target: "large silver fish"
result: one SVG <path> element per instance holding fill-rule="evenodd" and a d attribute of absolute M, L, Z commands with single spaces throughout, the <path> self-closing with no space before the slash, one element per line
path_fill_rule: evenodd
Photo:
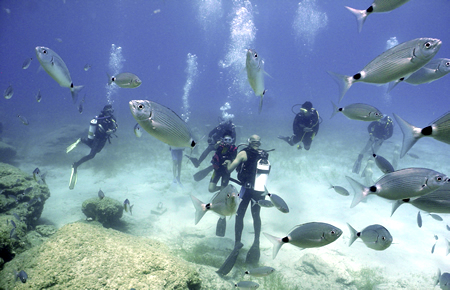
<path fill-rule="evenodd" d="M 355 206 L 370 194 L 375 194 L 383 198 L 391 200 L 397 200 L 421 196 L 428 194 L 442 187 L 448 180 L 447 176 L 434 170 L 423 168 L 406 168 L 383 175 L 375 184 L 369 187 L 366 187 L 350 177 L 346 176 L 347 179 L 351 185 L 355 192 L 354 198 L 351 205 L 352 209 Z"/>
<path fill-rule="evenodd" d="M 185 122 L 174 112 L 170 109 L 162 105 L 152 101 L 146 100 L 133 100 L 129 102 L 130 109 L 133 116 L 141 127 L 150 134 L 161 141 L 173 147 L 186 147 L 193 148 L 196 144 L 193 138 L 190 130 Z"/>
<path fill-rule="evenodd" d="M 66 65 L 62 59 L 57 53 L 50 49 L 46 47 L 40 46 L 35 47 L 37 58 L 41 65 L 44 69 L 60 86 L 69 88 L 71 92 L 73 102 L 76 103 L 78 93 L 83 87 L 82 85 L 78 86 L 75 86 L 72 81 L 69 71 Z"/>
<path fill-rule="evenodd" d="M 356 103 L 345 106 L 340 108 L 332 102 L 333 108 L 333 112 L 330 119 L 339 112 L 342 112 L 347 118 L 355 120 L 368 121 L 376 121 L 382 118 L 383 114 L 376 108 L 370 105 L 361 103 Z"/>
<path fill-rule="evenodd" d="M 343 75 L 328 71 L 328 72 L 338 84 L 340 89 L 340 101 L 353 83 L 362 82 L 377 84 L 382 84 L 398 80 L 407 77 L 419 69 L 431 60 L 439 50 L 442 43 L 440 39 L 426 38 L 418 38 L 397 45 L 387 50 L 383 53 L 375 58 L 360 71 L 352 76 Z"/>
<path fill-rule="evenodd" d="M 111 77 L 108 73 L 108 85 L 110 85 L 114 83 L 120 87 L 125 88 L 135 88 L 139 87 L 142 83 L 138 76 L 132 73 L 120 73 L 117 75 Z"/>
<path fill-rule="evenodd" d="M 248 81 L 250 84 L 256 96 L 260 96 L 259 113 L 261 112 L 263 103 L 263 98 L 265 93 L 264 78 L 264 61 L 260 60 L 259 56 L 255 50 L 249 49 L 248 48 L 246 56 L 246 68 Z"/>
<path fill-rule="evenodd" d="M 437 140 L 445 143 L 450 145 L 450 111 L 444 115 L 430 124 L 430 125 L 423 128 L 416 127 L 410 124 L 395 114 L 393 114 L 402 131 L 403 135 L 403 142 L 400 157 L 403 157 L 418 140 L 423 137 L 431 137 Z"/>
<path fill-rule="evenodd" d="M 423 67 L 404 80 L 409 84 L 416 85 L 432 82 L 450 73 L 450 59 L 446 58 L 440 58 L 432 60 Z"/>
<path fill-rule="evenodd" d="M 384 227 L 380 225 L 376 224 L 368 226 L 359 232 L 354 229 L 351 225 L 347 223 L 348 226 L 351 233 L 351 236 L 349 242 L 350 247 L 356 239 L 359 238 L 363 241 L 366 246 L 372 249 L 380 251 L 387 249 L 392 243 L 393 239 L 391 235 L 388 230 Z"/>
<path fill-rule="evenodd" d="M 273 245 L 273 253 L 272 257 L 275 258 L 278 252 L 282 245 L 289 243 L 300 248 L 310 248 L 321 247 L 329 244 L 333 242 L 339 238 L 342 234 L 342 230 L 332 225 L 326 223 L 318 222 L 311 222 L 296 226 L 286 237 L 278 238 L 269 234 L 265 233 L 264 234 L 269 240 Z"/>
<path fill-rule="evenodd" d="M 211 210 L 221 216 L 230 216 L 236 213 L 237 208 L 239 204 L 239 197 L 237 189 L 233 185 L 229 184 L 224 188 L 218 192 L 212 197 L 211 202 L 205 204 L 201 201 L 192 195 L 190 195 L 192 201 L 196 210 L 195 217 L 195 224 L 197 224 L 201 219 L 207 211 Z"/>
<path fill-rule="evenodd" d="M 441 274 L 440 268 L 438 271 L 437 278 L 438 279 L 436 285 L 439 284 L 440 288 L 443 290 L 450 290 L 450 273 L 446 272 L 445 272 Z"/>
<path fill-rule="evenodd" d="M 409 1 L 410 0 L 375 0 L 371 5 L 370 7 L 364 10 L 359 10 L 345 6 L 352 14 L 356 17 L 358 25 L 358 32 L 361 32 L 363 24 L 368 16 L 369 15 L 373 13 L 377 13 L 388 12 L 393 10 L 399 7 Z"/>

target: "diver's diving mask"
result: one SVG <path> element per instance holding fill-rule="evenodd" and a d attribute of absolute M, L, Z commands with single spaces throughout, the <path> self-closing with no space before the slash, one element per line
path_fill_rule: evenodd
<path fill-rule="evenodd" d="M 223 137 L 223 142 L 227 144 L 232 144 L 233 138 L 229 137 L 225 137 L 224 139 Z"/>

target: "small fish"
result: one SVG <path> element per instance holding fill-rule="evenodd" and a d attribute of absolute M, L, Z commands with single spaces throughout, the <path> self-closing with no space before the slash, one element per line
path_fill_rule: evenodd
<path fill-rule="evenodd" d="M 433 254 L 435 249 L 436 243 L 435 241 L 435 243 L 432 247 L 431 252 Z"/>
<path fill-rule="evenodd" d="M 407 155 L 414 159 L 418 159 L 421 158 L 417 155 L 412 153 L 406 153 L 406 155 Z"/>
<path fill-rule="evenodd" d="M 274 205 L 270 200 L 266 200 L 264 199 L 256 201 L 253 199 L 251 199 L 252 203 L 252 207 L 256 205 L 257 205 L 261 207 L 265 207 L 267 208 L 274 207 Z"/>
<path fill-rule="evenodd" d="M 263 98 L 266 91 L 264 85 L 264 61 L 260 60 L 258 53 L 254 50 L 248 48 L 246 55 L 246 68 L 248 81 L 254 92 L 256 96 L 260 96 L 259 108 L 258 112 L 261 113 L 263 102 Z"/>
<path fill-rule="evenodd" d="M 264 234 L 269 240 L 273 245 L 273 253 L 272 257 L 275 258 L 278 252 L 282 245 L 289 243 L 300 248 L 310 248 L 321 247 L 329 244 L 337 240 L 342 234 L 342 230 L 332 225 L 326 223 L 316 222 L 311 222 L 296 226 L 287 236 L 280 238 L 275 237 L 269 234 L 265 233 Z"/>
<path fill-rule="evenodd" d="M 437 235 L 434 235 L 435 240 L 438 240 L 439 239 Z"/>
<path fill-rule="evenodd" d="M 422 128 L 416 127 L 410 124 L 395 114 L 393 114 L 402 131 L 403 135 L 403 142 L 400 157 L 403 157 L 420 138 L 425 137 L 431 137 L 443 143 L 450 144 L 450 112 L 447 113 L 435 121 L 430 125 L 426 127 Z"/>
<path fill-rule="evenodd" d="M 140 138 L 142 135 L 142 130 L 140 126 L 139 127 L 139 123 L 137 123 L 134 127 L 134 133 L 136 136 L 136 137 Z"/>
<path fill-rule="evenodd" d="M 86 64 L 84 67 L 84 70 L 87 71 L 91 68 L 91 65 L 90 64 Z"/>
<path fill-rule="evenodd" d="M 270 196 L 269 197 L 271 201 L 278 210 L 284 213 L 289 213 L 289 208 L 285 201 L 279 196 L 278 195 L 269 193 L 266 187 L 264 187 L 265 190 L 264 195 Z"/>
<path fill-rule="evenodd" d="M 123 204 L 124 205 L 124 209 L 126 212 L 130 212 L 131 216 L 132 214 L 132 209 L 134 205 L 130 205 L 130 201 L 127 199 L 126 199 Z"/>
<path fill-rule="evenodd" d="M 395 171 L 394 168 L 388 160 L 381 156 L 374 153 L 371 155 L 374 157 L 375 161 L 375 163 L 380 170 L 385 174 L 390 173 Z"/>
<path fill-rule="evenodd" d="M 20 115 L 17 115 L 17 116 L 24 125 L 29 125 L 29 124 L 28 120 L 24 117 Z"/>
<path fill-rule="evenodd" d="M 335 191 L 336 192 L 340 194 L 341 195 L 345 196 L 349 196 L 349 194 L 348 190 L 347 190 L 343 187 L 339 186 L 335 186 L 331 184 L 330 185 L 329 189 L 333 188 Z"/>
<path fill-rule="evenodd" d="M 328 71 L 328 72 L 339 85 L 340 91 L 339 101 L 341 101 L 345 94 L 352 85 L 357 82 L 362 82 L 376 84 L 381 84 L 388 83 L 392 81 L 397 81 L 402 78 L 408 76 L 419 69 L 427 63 L 434 57 L 441 47 L 442 41 L 438 39 L 428 38 L 418 38 L 397 45 L 387 50 L 367 64 L 363 69 L 352 76 L 343 75 Z"/>
<path fill-rule="evenodd" d="M 13 228 L 16 228 L 16 225 L 14 221 L 12 220 L 10 220 L 11 224 L 12 224 Z"/>
<path fill-rule="evenodd" d="M 355 120 L 366 121 L 376 121 L 382 118 L 383 114 L 376 108 L 370 105 L 365 104 L 361 103 L 356 103 L 340 108 L 332 102 L 333 107 L 333 111 L 332 115 L 330 119 L 339 112 L 342 112 L 347 118 Z"/>
<path fill-rule="evenodd" d="M 55 52 L 49 48 L 41 46 L 37 46 L 35 49 L 37 58 L 41 65 L 44 69 L 61 87 L 65 87 L 70 89 L 72 97 L 73 103 L 76 103 L 78 93 L 84 86 L 75 86 L 72 81 L 69 70 L 64 62 L 60 56 Z"/>
<path fill-rule="evenodd" d="M 36 182 L 40 182 L 38 181 L 41 180 L 41 172 L 39 168 L 35 168 L 35 170 L 33 172 L 33 177 Z"/>
<path fill-rule="evenodd" d="M 245 271 L 244 275 L 245 274 L 248 274 L 249 276 L 258 277 L 262 277 L 267 276 L 273 273 L 275 270 L 274 268 L 266 266 L 262 266 L 264 267 L 260 267 L 252 269 Z"/>
<path fill-rule="evenodd" d="M 23 193 L 21 194 L 25 195 L 29 194 L 31 191 L 32 193 L 33 187 L 31 186 L 27 188 L 23 191 Z"/>
<path fill-rule="evenodd" d="M 359 238 L 363 241 L 366 246 L 370 248 L 375 250 L 380 251 L 387 249 L 392 243 L 393 239 L 391 235 L 387 229 L 381 225 L 376 224 L 368 226 L 369 227 L 364 228 L 361 232 L 357 232 L 351 225 L 347 223 L 348 226 L 351 233 L 351 236 L 349 242 L 350 247 L 356 239 Z"/>
<path fill-rule="evenodd" d="M 128 103 L 132 114 L 135 119 L 143 129 L 156 138 L 165 143 L 173 147 L 183 147 L 194 148 L 197 143 L 194 140 L 192 133 L 185 121 L 184 121 L 174 112 L 170 109 L 153 101 L 145 100 L 133 100 Z"/>
<path fill-rule="evenodd" d="M 450 226 L 448 225 L 446 225 L 447 230 L 450 231 Z"/>
<path fill-rule="evenodd" d="M 370 7 L 364 10 L 359 10 L 346 6 L 345 6 L 356 18 L 358 26 L 358 32 L 361 32 L 363 24 L 368 16 L 373 13 L 377 13 L 388 12 L 393 10 L 399 7 L 410 0 L 388 0 L 390 1 L 382 0 L 374 0 Z"/>
<path fill-rule="evenodd" d="M 235 288 L 244 289 L 257 289 L 259 286 L 259 284 L 255 282 L 251 281 L 241 281 L 235 284 Z"/>
<path fill-rule="evenodd" d="M 420 212 L 420 210 L 417 215 L 417 223 L 419 228 L 423 227 L 422 226 L 422 220 Z"/>
<path fill-rule="evenodd" d="M 429 215 L 434 219 L 438 221 L 443 221 L 443 218 L 440 216 L 436 214 L 430 213 Z"/>
<path fill-rule="evenodd" d="M 56 41 L 60 43 L 61 43 L 64 41 L 60 38 L 55 38 Z M 64 2 L 65 2 L 65 1 L 64 0 Z"/>
<path fill-rule="evenodd" d="M 139 87 L 142 83 L 142 82 L 139 78 L 139 77 L 134 74 L 130 73 L 121 73 L 119 74 L 111 77 L 108 73 L 108 85 L 110 85 L 114 83 L 120 87 L 123 88 L 135 88 Z"/>
<path fill-rule="evenodd" d="M 80 102 L 78 107 L 78 111 L 81 115 L 83 111 L 83 102 Z"/>
<path fill-rule="evenodd" d="M 7 99 L 11 99 L 14 93 L 14 91 L 12 85 L 10 84 L 6 90 L 4 92 L 4 98 Z"/>
<path fill-rule="evenodd" d="M 373 186 L 366 187 L 350 177 L 346 176 L 347 179 L 351 185 L 355 192 L 351 207 L 355 206 L 370 194 L 375 194 L 381 197 L 391 200 L 397 200 L 422 196 L 432 192 L 443 186 L 448 180 L 447 176 L 434 170 L 423 168 L 407 168 L 384 174 Z"/>
<path fill-rule="evenodd" d="M 11 229 L 10 234 L 10 239 L 15 238 L 13 239 L 17 239 L 16 228 L 15 226 Z"/>
<path fill-rule="evenodd" d="M 104 192 L 100 189 L 99 188 L 98 195 L 99 199 L 102 200 L 105 196 Z M 129 199 L 126 199 L 124 203 L 124 207 L 125 206 L 125 202 Z M 125 210 L 127 211 L 126 207 Z M 129 202 L 128 203 L 129 205 Z"/>
<path fill-rule="evenodd" d="M 37 102 L 40 102 L 42 98 L 42 96 L 39 88 L 38 92 L 35 97 Z"/>
<path fill-rule="evenodd" d="M 22 270 L 19 272 L 14 271 L 15 280 L 16 282 L 19 278 L 22 283 L 26 283 L 28 278 L 28 277 L 27 273 L 23 270 Z"/>
<path fill-rule="evenodd" d="M 23 62 L 22 67 L 23 70 L 28 69 L 28 68 L 30 65 L 32 61 L 32 58 L 28 58 Z"/>

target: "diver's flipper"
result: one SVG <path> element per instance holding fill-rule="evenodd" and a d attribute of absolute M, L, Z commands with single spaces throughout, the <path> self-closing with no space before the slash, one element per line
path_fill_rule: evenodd
<path fill-rule="evenodd" d="M 81 141 L 81 138 L 78 138 L 74 143 L 67 147 L 66 152 L 67 153 L 71 152 Z"/>
<path fill-rule="evenodd" d="M 244 245 L 240 242 L 236 244 L 233 250 L 228 257 L 224 263 L 220 268 L 220 269 L 215 272 L 219 274 L 222 275 L 227 275 L 231 270 L 233 268 L 238 256 L 239 252 L 239 251 L 243 246 Z"/>
<path fill-rule="evenodd" d="M 363 159 L 363 154 L 359 154 L 358 158 L 353 167 L 352 172 L 358 174 L 359 174 L 361 165 L 362 157 Z"/>
<path fill-rule="evenodd" d="M 72 171 L 70 179 L 69 188 L 70 190 L 74 189 L 75 186 L 77 182 L 77 169 L 73 167 L 72 166 Z"/>
<path fill-rule="evenodd" d="M 250 249 L 247 254 L 246 259 L 246 263 L 249 264 L 257 264 L 259 261 L 260 257 L 260 253 L 259 242 L 255 242 Z"/>
<path fill-rule="evenodd" d="M 226 219 L 224 217 L 220 217 L 218 220 L 216 228 L 216 236 L 223 237 L 225 236 L 226 228 Z"/>
<path fill-rule="evenodd" d="M 200 181 L 206 177 L 212 170 L 213 172 L 213 165 L 211 165 L 206 168 L 202 170 L 199 171 L 193 175 L 195 181 Z"/>

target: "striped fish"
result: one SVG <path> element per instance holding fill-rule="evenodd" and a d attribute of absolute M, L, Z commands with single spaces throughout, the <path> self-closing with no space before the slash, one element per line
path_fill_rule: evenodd
<path fill-rule="evenodd" d="M 183 147 L 194 148 L 196 144 L 193 138 L 190 130 L 186 123 L 174 112 L 170 109 L 162 105 L 152 101 L 146 100 L 133 100 L 129 102 L 130 109 L 133 116 L 141 127 L 150 134 L 161 141 L 173 147 Z"/>

